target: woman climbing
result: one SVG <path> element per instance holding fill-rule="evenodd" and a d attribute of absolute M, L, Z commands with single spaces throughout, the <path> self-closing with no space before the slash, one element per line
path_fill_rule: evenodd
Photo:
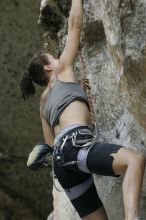
<path fill-rule="evenodd" d="M 92 175 L 92 173 L 108 176 L 116 177 L 120 175 L 124 175 L 122 186 L 125 215 L 125 220 L 140 220 L 139 213 L 139 208 L 140 196 L 145 166 L 145 158 L 143 154 L 138 153 L 131 149 L 113 144 L 101 143 L 97 143 L 93 134 L 89 127 L 90 121 L 90 108 L 88 99 L 80 84 L 75 81 L 73 66 L 78 52 L 81 31 L 83 23 L 83 15 L 82 0 L 72 0 L 72 4 L 68 24 L 68 33 L 66 45 L 59 59 L 55 59 L 50 53 L 40 52 L 34 55 L 28 67 L 27 71 L 22 77 L 20 86 L 24 99 L 30 95 L 35 93 L 33 82 L 41 86 L 47 86 L 41 97 L 40 102 L 40 115 L 46 144 L 53 146 L 53 151 L 54 171 L 59 181 L 76 210 L 81 218 L 85 220 L 107 220 L 108 218 L 102 203 L 96 191 Z"/>

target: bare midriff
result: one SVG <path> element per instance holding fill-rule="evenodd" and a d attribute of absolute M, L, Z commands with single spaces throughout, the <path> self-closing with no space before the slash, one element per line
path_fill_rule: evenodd
<path fill-rule="evenodd" d="M 71 125 L 80 124 L 88 126 L 89 124 L 90 119 L 90 115 L 89 110 L 86 104 L 82 102 L 78 101 L 74 101 L 67 107 L 65 109 L 61 115 L 59 120 L 59 124 L 56 125 L 54 129 L 55 135 L 56 136 L 63 128 L 68 126 Z"/>

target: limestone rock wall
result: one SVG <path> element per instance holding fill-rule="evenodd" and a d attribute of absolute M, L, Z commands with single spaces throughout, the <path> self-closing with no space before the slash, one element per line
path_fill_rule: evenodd
<path fill-rule="evenodd" d="M 146 155 L 146 0 L 90 0 L 84 2 L 85 16 L 84 21 L 84 28 L 82 36 L 82 40 L 84 44 L 83 52 L 85 61 L 87 65 L 89 79 L 92 86 L 92 91 L 95 96 L 95 106 L 97 126 L 98 141 L 114 143 L 137 149 Z M 124 220 L 122 200 L 121 189 L 122 178 L 113 178 L 98 176 L 96 174 L 95 179 L 97 189 L 107 211 L 110 220 L 119 220 Z M 68 200 L 64 192 L 57 192 L 54 187 L 53 193 L 54 199 L 54 211 L 50 219 L 58 220 L 75 220 L 79 219 L 75 211 Z M 60 54 L 64 46 L 67 32 L 67 10 L 69 7 L 69 2 L 64 0 L 54 1 L 55 6 L 61 15 L 63 21 L 60 25 L 60 30 L 58 31 L 59 47 L 56 53 Z M 141 211 L 145 220 L 146 217 L 146 176 L 145 178 L 142 192 L 141 205 Z M 77 58 L 76 69 L 76 73 L 80 78 L 81 64 Z M 52 7 L 49 1 L 42 1 L 42 8 L 47 6 L 50 11 Z M 50 36 L 49 27 L 48 29 L 48 36 Z"/>

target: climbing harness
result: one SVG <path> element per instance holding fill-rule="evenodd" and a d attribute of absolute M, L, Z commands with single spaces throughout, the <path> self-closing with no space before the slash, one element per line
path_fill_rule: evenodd
<path fill-rule="evenodd" d="M 65 145 L 67 141 L 71 141 L 73 146 L 73 147 L 80 148 L 86 148 L 90 149 L 95 143 L 96 139 L 96 136 L 88 129 L 83 128 L 81 129 L 77 129 L 71 132 L 71 134 L 69 130 L 65 135 L 57 144 L 51 147 L 47 144 L 37 144 L 29 155 L 27 163 L 27 167 L 32 170 L 35 171 L 41 167 L 43 166 L 41 165 L 47 166 L 52 165 L 52 168 L 51 175 L 53 179 L 53 183 L 57 191 L 62 192 L 56 185 L 55 180 L 54 166 L 54 162 L 58 164 L 63 167 L 76 164 L 76 166 L 79 162 L 78 160 L 67 162 L 64 161 L 64 157 L 63 150 Z"/>
<path fill-rule="evenodd" d="M 63 149 L 67 141 L 71 140 L 72 146 L 78 148 L 88 148 L 90 145 L 90 147 L 94 144 L 96 140 L 96 136 L 88 129 L 77 129 L 70 134 L 66 134 L 64 138 L 61 138 L 61 141 L 59 142 L 54 146 L 53 157 L 56 163 L 57 163 L 61 166 L 66 166 L 76 164 L 78 164 L 78 161 L 76 161 L 64 162 L 64 160 Z"/>
<path fill-rule="evenodd" d="M 80 149 L 85 148 L 83 149 L 88 148 L 88 150 L 95 144 L 96 138 L 89 129 L 77 129 L 70 134 L 66 134 L 64 138 L 61 138 L 61 141 L 56 145 L 55 145 L 53 153 L 53 162 L 52 167 L 53 173 L 54 175 L 54 161 L 60 166 L 64 167 L 72 165 L 78 165 L 79 163 L 79 161 L 78 160 L 66 162 L 64 161 L 64 157 L 63 150 L 65 145 L 67 141 L 71 141 L 74 148 L 75 147 Z M 55 181 L 53 181 L 55 187 L 57 191 L 61 192 L 60 191 L 55 184 Z M 55 175 L 53 176 L 53 180 L 54 180 Z"/>

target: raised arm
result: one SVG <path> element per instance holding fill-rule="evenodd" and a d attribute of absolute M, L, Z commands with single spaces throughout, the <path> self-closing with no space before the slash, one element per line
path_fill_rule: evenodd
<path fill-rule="evenodd" d="M 72 4 L 69 18 L 68 23 L 68 34 L 66 44 L 64 49 L 60 57 L 59 62 L 60 71 L 68 68 L 72 68 L 76 57 L 77 56 L 80 40 L 80 36 L 83 24 L 83 11 L 82 0 L 72 0 Z"/>

